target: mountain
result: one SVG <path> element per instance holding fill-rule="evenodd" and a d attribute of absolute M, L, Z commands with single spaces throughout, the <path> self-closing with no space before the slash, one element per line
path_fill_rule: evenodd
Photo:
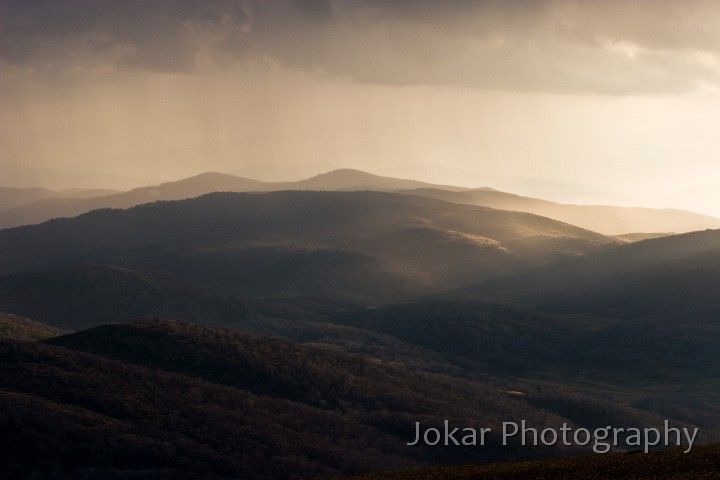
<path fill-rule="evenodd" d="M 239 299 L 230 298 L 189 285 L 169 275 L 155 272 L 145 272 L 130 268 L 107 265 L 80 264 L 37 272 L 25 272 L 0 278 L 0 303 L 10 311 L 51 324 L 73 329 L 84 328 L 106 322 L 120 321 L 129 317 L 146 315 L 165 316 L 176 316 L 193 320 L 198 318 L 198 312 L 202 312 L 202 319 L 206 322 L 220 322 L 232 312 L 233 318 L 243 319 L 250 307 Z"/>
<path fill-rule="evenodd" d="M 640 232 L 641 233 L 629 233 L 615 236 L 613 237 L 631 244 L 638 241 L 664 237 L 667 236 L 673 235 L 673 233 L 663 232 L 654 232 L 656 233 L 648 232 L 644 233 Z"/>
<path fill-rule="evenodd" d="M 57 328 L 16 315 L 0 312 L 0 337 L 9 338 L 20 340 L 39 340 L 70 333 L 68 330 Z"/>
<path fill-rule="evenodd" d="M 144 271 L 132 268 L 98 264 L 75 264 L 52 269 L 24 272 L 0 277 L 0 304 L 9 311 L 53 325 L 71 329 L 86 328 L 108 322 L 118 322 L 133 317 L 154 316 L 168 318 L 181 318 L 199 323 L 214 325 L 234 325 L 249 330 L 260 330 L 269 335 L 278 327 L 271 320 L 285 319 L 297 324 L 302 321 L 316 321 L 326 323 L 330 315 L 350 309 L 356 309 L 356 305 L 311 298 L 295 298 L 291 301 L 282 298 L 270 299 L 251 298 L 219 292 L 188 282 L 169 274 L 155 271 Z"/>
<path fill-rule="evenodd" d="M 435 183 L 441 183 L 466 187 L 472 189 L 483 187 L 490 187 L 495 190 L 515 193 L 520 195 L 563 203 L 582 204 L 596 204 L 616 206 L 638 205 L 638 199 L 603 191 L 598 191 L 596 187 L 548 178 L 537 178 L 514 175 L 483 174 L 461 168 L 457 168 L 436 164 L 407 164 L 382 168 L 374 171 L 379 174 L 407 178 Z"/>
<path fill-rule="evenodd" d="M 448 203 L 424 197 L 377 192 L 317 192 L 287 191 L 265 193 L 216 193 L 188 200 L 148 204 L 125 210 L 104 210 L 33 226 L 0 231 L 0 309 L 60 327 L 76 329 L 143 315 L 175 317 L 212 325 L 228 325 L 302 341 L 330 343 L 358 353 L 372 352 L 389 359 L 395 347 L 405 363 L 427 354 L 436 370 L 477 369 L 526 375 L 529 364 L 556 373 L 576 364 L 576 375 L 593 366 L 605 381 L 625 382 L 629 365 L 678 365 L 692 369 L 714 359 L 712 343 L 717 338 L 707 321 L 720 313 L 717 293 L 720 232 L 698 232 L 624 244 L 601 235 L 530 214 Z M 521 312 L 452 305 L 440 309 L 422 302 L 437 296 L 499 302 L 556 315 L 570 315 L 576 324 L 545 319 Z M 512 342 L 485 325 L 485 312 L 518 336 Z M 534 338 L 544 345 L 568 345 L 563 350 L 532 348 Z M 374 315 L 354 313 L 355 305 L 374 308 Z M 405 309 L 379 306 L 390 303 L 416 305 Z M 627 345 L 627 338 L 648 340 Z M 672 345 L 678 337 L 685 343 Z"/>
<path fill-rule="evenodd" d="M 251 298 L 228 294 L 188 283 L 169 275 L 106 265 L 76 265 L 43 272 L 25 272 L 2 277 L 0 284 L 0 304 L 3 309 L 66 328 L 80 329 L 135 316 L 161 316 L 165 318 L 181 318 L 205 325 L 219 325 L 347 352 L 413 370 L 444 373 L 482 379 L 489 375 L 526 380 L 533 384 L 563 385 L 591 395 L 606 395 L 609 388 L 625 403 L 632 398 L 631 405 L 703 425 L 705 435 L 713 436 L 720 426 L 715 416 L 717 396 L 712 383 L 720 360 L 716 346 L 720 339 L 707 320 L 694 317 L 683 322 L 660 322 L 653 318 L 628 321 L 600 316 L 555 316 L 509 306 L 477 302 L 437 300 L 370 308 L 358 305 L 298 297 Z M 547 310 L 556 298 L 550 292 L 542 296 Z M 590 307 L 570 312 L 594 312 Z M 692 397 L 703 393 L 702 401 Z"/>
<path fill-rule="evenodd" d="M 445 355 L 455 364 L 474 372 L 488 372 L 519 377 L 544 369 L 557 369 L 560 364 L 567 364 L 570 346 L 584 343 L 581 329 L 568 325 L 554 318 L 507 306 L 467 301 L 434 300 L 408 304 L 396 304 L 367 309 L 350 309 L 333 315 L 332 321 L 394 337 L 402 341 Z M 573 352 L 576 361 L 582 356 L 582 352 Z"/>
<path fill-rule="evenodd" d="M 622 246 L 610 252 L 600 252 L 523 274 L 522 278 L 514 277 L 492 285 L 479 286 L 475 291 L 514 292 L 509 295 L 516 299 L 523 298 L 527 304 L 557 312 L 581 312 L 636 319 L 645 318 L 657 323 L 660 319 L 676 321 L 690 317 L 694 320 L 712 319 L 720 315 L 720 302 L 716 286 L 720 284 L 720 230 L 709 230 L 640 241 Z"/>
<path fill-rule="evenodd" d="M 58 193 L 52 190 L 41 188 L 24 188 L 0 187 L 0 204 L 2 205 L 1 209 L 6 210 L 16 208 L 39 200 L 56 197 Z"/>
<path fill-rule="evenodd" d="M 592 292 L 588 294 L 589 281 L 581 281 L 573 288 L 568 290 L 569 298 L 562 293 L 555 302 L 563 302 L 569 308 L 599 312 L 619 317 L 666 319 L 675 321 L 690 316 L 696 319 L 712 319 L 720 316 L 720 300 L 716 286 L 720 284 L 720 230 L 693 233 L 639 243 L 636 251 L 621 252 L 621 257 L 627 254 L 630 259 L 624 264 L 617 260 L 608 261 L 604 269 L 598 269 L 599 273 L 594 282 Z M 655 257 L 652 264 L 645 263 L 648 256 Z"/>
<path fill-rule="evenodd" d="M 61 475 L 65 478 L 259 478 L 298 479 L 427 465 L 431 463 L 462 463 L 578 452 L 588 449 L 522 447 L 517 441 L 503 447 L 499 435 L 489 434 L 483 447 L 472 446 L 441 449 L 408 446 L 417 421 L 440 426 L 445 418 L 457 424 L 499 428 L 503 418 L 526 418 L 539 426 L 559 424 L 584 425 L 532 403 L 546 395 L 558 395 L 550 389 L 517 397 L 497 383 L 489 384 L 440 375 L 418 373 L 310 346 L 179 322 L 148 319 L 113 325 L 107 325 L 38 343 L 0 339 L 0 427 L 4 433 L 0 441 L 6 460 L 0 467 L 0 473 L 6 478 Z M 618 409 L 598 399 L 596 424 L 608 421 L 603 415 L 623 415 L 633 422 L 659 422 L 661 418 L 628 408 Z"/>
<path fill-rule="evenodd" d="M 51 198 L 55 199 L 62 198 L 90 198 L 110 195 L 118 192 L 117 190 L 105 189 L 72 189 L 57 191 L 41 188 L 24 188 L 0 187 L 0 209 L 4 211 L 16 208 L 42 200 Z"/>
<path fill-rule="evenodd" d="M 339 169 L 304 180 L 287 185 L 290 189 L 311 190 L 375 190 L 388 191 L 434 187 L 452 191 L 462 191 L 466 188 L 443 185 L 439 185 L 412 180 L 407 180 L 399 178 L 380 176 L 353 169 Z"/>
<path fill-rule="evenodd" d="M 415 192 L 337 191 L 219 192 L 188 199 L 147 203 L 123 210 L 106 209 L 0 232 L 0 310 L 58 327 L 84 330 L 59 337 L 45 327 L 13 320 L 19 339 L 53 337 L 41 343 L 0 339 L 0 429 L 0 447 L 11 460 L 0 466 L 0 477 L 41 476 L 132 478 L 193 478 L 310 478 L 391 469 L 581 453 L 576 450 L 503 447 L 495 436 L 484 448 L 408 448 L 415 421 L 442 426 L 443 418 L 462 424 L 498 426 L 504 419 L 528 419 L 539 425 L 662 425 L 664 418 L 702 428 L 702 442 L 720 439 L 720 397 L 717 392 L 720 332 L 714 323 L 720 313 L 716 285 L 720 284 L 720 230 L 702 231 L 628 243 L 539 215 L 468 204 L 466 195 L 516 201 L 490 189 L 453 192 L 424 188 Z M 266 186 L 210 175 L 189 183 L 257 188 Z M 107 325 L 149 315 L 152 319 Z M 194 324 L 160 319 L 179 318 Z"/>
<path fill-rule="evenodd" d="M 386 191 L 413 188 L 436 187 L 433 185 L 414 181 L 377 176 L 356 170 L 345 169 L 330 172 L 297 182 L 265 182 L 214 172 L 208 172 L 189 178 L 153 186 L 136 188 L 129 191 L 110 195 L 104 194 L 91 198 L 87 196 L 72 198 L 59 194 L 51 195 L 11 208 L 9 207 L 0 212 L 0 228 L 4 228 L 37 223 L 54 218 L 75 216 L 92 210 L 106 208 L 126 208 L 159 200 L 177 200 L 196 197 L 207 193 L 227 191 L 234 192 L 249 192 L 291 190 L 381 190 Z M 450 186 L 441 188 L 455 190 L 459 188 Z"/>
<path fill-rule="evenodd" d="M 173 182 L 168 182 L 155 186 L 141 187 L 125 192 L 87 198 L 87 196 L 72 198 L 60 195 L 56 195 L 2 211 L 0 211 L 0 228 L 39 223 L 54 218 L 77 216 L 92 210 L 106 208 L 127 208 L 141 204 L 162 200 L 175 200 L 189 198 L 216 191 L 255 191 L 276 190 L 280 188 L 280 184 L 272 184 L 219 173 L 209 172 L 197 176 Z"/>
<path fill-rule="evenodd" d="M 0 442 L 5 460 L 0 467 L 2 478 L 115 478 L 119 479 L 196 478 L 296 479 L 369 471 L 371 465 L 392 468 L 422 464 L 419 460 L 399 455 L 394 439 L 380 430 L 329 411 L 290 401 L 265 397 L 240 389 L 209 382 L 200 378 L 133 365 L 60 347 L 0 339 L 0 376 L 4 388 L 0 392 L 0 425 L 4 433 Z M 356 449 L 358 454 L 349 457 L 345 453 Z M 353 439 L 346 432 L 354 432 Z"/>
<path fill-rule="evenodd" d="M 0 228 L 4 228 L 37 223 L 54 218 L 74 216 L 96 209 L 107 208 L 126 208 L 145 203 L 162 200 L 180 200 L 218 191 L 251 192 L 291 190 L 336 191 L 394 191 L 440 199 L 450 202 L 475 205 L 507 210 L 527 212 L 555 219 L 608 235 L 621 235 L 633 232 L 674 232 L 679 233 L 710 228 L 720 228 L 720 219 L 681 210 L 597 205 L 568 205 L 505 193 L 488 188 L 469 189 L 461 187 L 437 185 L 411 180 L 379 176 L 352 169 L 340 169 L 297 182 L 264 182 L 221 173 L 209 172 L 186 179 L 109 195 L 105 192 L 89 199 L 87 194 L 70 195 L 59 193 L 21 204 L 11 201 L 0 214 Z M 12 196 L 1 191 L 0 195 Z"/>
<path fill-rule="evenodd" d="M 431 301 L 338 312 L 331 317 L 333 322 L 375 332 L 430 351 L 457 369 L 451 373 L 479 378 L 484 374 L 521 380 L 529 384 L 562 386 L 572 391 L 614 399 L 616 402 L 702 425 L 704 442 L 720 438 L 720 403 L 715 380 L 720 371 L 714 366 L 720 364 L 720 356 L 716 347 L 720 339 L 720 331 L 713 326 L 713 318 L 697 318 L 693 315 L 666 320 L 656 317 L 632 320 L 589 314 L 592 310 L 573 310 L 576 314 L 549 315 L 513 306 L 467 301 Z M 542 403 L 545 408 L 566 408 L 566 397 Z M 579 419 L 594 415 L 586 405 L 575 409 Z"/>
<path fill-rule="evenodd" d="M 426 196 L 451 202 L 483 206 L 499 209 L 528 212 L 565 222 L 608 235 L 620 235 L 635 232 L 668 232 L 683 233 L 710 228 L 720 228 L 720 219 L 683 210 L 599 205 L 569 205 L 515 195 L 485 188 L 455 192 L 450 192 L 440 189 L 429 189 L 409 190 L 403 193 Z"/>
<path fill-rule="evenodd" d="M 599 234 L 531 214 L 452 204 L 423 197 L 376 192 L 317 192 L 287 191 L 266 193 L 217 193 L 182 201 L 151 203 L 125 210 L 97 210 L 73 219 L 54 220 L 43 224 L 0 231 L 0 249 L 6 253 L 0 260 L 0 274 L 74 263 L 99 263 L 166 272 L 184 279 L 228 291 L 258 295 L 306 295 L 365 302 L 386 302 L 454 289 L 463 284 L 523 270 L 562 258 L 614 246 L 615 241 Z"/>
<path fill-rule="evenodd" d="M 352 354 L 409 370 L 444 373 L 487 381 L 488 377 L 512 379 L 512 390 L 526 390 L 534 385 L 563 386 L 569 390 L 551 396 L 547 391 L 534 403 L 580 422 L 599 415 L 594 398 L 611 394 L 618 407 L 624 405 L 702 425 L 704 438 L 717 438 L 720 431 L 717 393 L 713 383 L 720 360 L 716 346 L 720 338 L 707 320 L 695 317 L 679 322 L 636 319 L 632 322 L 600 316 L 555 316 L 509 306 L 465 301 L 429 301 L 369 308 L 357 305 L 297 297 L 255 298 L 235 296 L 186 283 L 169 275 L 104 265 L 79 265 L 42 272 L 25 272 L 4 277 L 0 283 L 1 308 L 66 328 L 80 329 L 135 316 L 150 315 L 183 319 L 206 325 L 224 326 Z M 119 345 L 118 340 L 108 340 L 108 345 Z M 627 414 L 615 413 L 615 421 Z M 591 398 L 576 397 L 580 391 Z M 92 345 L 101 345 L 94 335 Z"/>

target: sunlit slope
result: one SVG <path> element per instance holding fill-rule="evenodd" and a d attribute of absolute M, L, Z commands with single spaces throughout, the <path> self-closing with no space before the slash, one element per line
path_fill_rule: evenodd
<path fill-rule="evenodd" d="M 710 228 L 720 228 L 720 219 L 684 210 L 596 205 L 570 205 L 511 194 L 490 189 L 476 189 L 459 192 L 454 192 L 441 189 L 420 189 L 406 191 L 406 193 L 421 195 L 448 201 L 508 210 L 528 212 L 555 219 L 608 235 L 618 235 L 639 232 L 669 232 L 682 233 Z"/>
<path fill-rule="evenodd" d="M 216 193 L 188 200 L 147 204 L 126 210 L 98 210 L 73 219 L 49 221 L 43 224 L 0 231 L 0 249 L 7 254 L 0 258 L 0 273 L 10 273 L 83 262 L 125 265 L 170 273 L 181 278 L 237 293 L 313 295 L 357 301 L 397 301 L 415 296 L 448 291 L 472 281 L 482 280 L 615 246 L 614 240 L 593 232 L 531 214 L 454 204 L 422 197 L 376 192 L 311 192 L 287 191 L 260 194 Z"/>
<path fill-rule="evenodd" d="M 296 182 L 289 182 L 283 185 L 289 189 L 312 190 L 367 190 L 390 191 L 429 188 L 441 188 L 448 191 L 463 191 L 467 188 L 444 185 L 440 185 L 413 180 L 376 175 L 353 169 L 338 169 L 303 180 Z"/>

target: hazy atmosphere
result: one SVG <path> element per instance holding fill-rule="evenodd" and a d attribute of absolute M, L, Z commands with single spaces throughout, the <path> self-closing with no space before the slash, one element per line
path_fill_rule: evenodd
<path fill-rule="evenodd" d="M 720 446 L 720 1 L 651 0 L 0 0 L 0 453 L 0 479 L 222 480 L 418 480 L 538 480 L 677 480 L 719 478 Z"/>
<path fill-rule="evenodd" d="M 2 105 L 0 112 L 0 163 L 95 174 L 91 187 L 127 188 L 181 178 L 207 171 L 219 171 L 264 180 L 295 180 L 337 168 L 356 168 L 379 174 L 470 186 L 485 186 L 561 200 L 675 206 L 720 216 L 712 187 L 720 185 L 720 138 L 716 131 L 720 110 L 720 8 L 714 1 L 375 1 L 371 0 L 231 1 L 0 0 L 0 65 Z"/>

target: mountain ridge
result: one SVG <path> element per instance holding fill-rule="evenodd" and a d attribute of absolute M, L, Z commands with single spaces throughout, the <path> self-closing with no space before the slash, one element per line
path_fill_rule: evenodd
<path fill-rule="evenodd" d="M 680 233 L 707 228 L 720 228 L 720 219 L 678 209 L 656 209 L 641 207 L 622 207 L 598 205 L 567 205 L 498 191 L 489 187 L 470 188 L 441 185 L 390 177 L 384 177 L 353 169 L 338 169 L 295 182 L 266 182 L 218 172 L 205 172 L 195 176 L 153 186 L 140 187 L 124 192 L 90 198 L 44 198 L 10 208 L 0 211 L 0 229 L 37 223 L 54 218 L 74 216 L 101 208 L 127 208 L 145 203 L 162 200 L 180 200 L 218 191 L 247 192 L 262 192 L 288 190 L 326 190 L 331 191 L 364 190 L 398 192 L 426 196 L 456 203 L 463 203 L 515 211 L 522 211 L 549 217 L 608 235 L 621 235 L 633 232 L 675 232 Z"/>
<path fill-rule="evenodd" d="M 417 191 L 408 191 L 403 193 L 422 195 L 457 203 L 462 203 L 514 211 L 523 211 L 558 220 L 607 235 L 619 236 L 635 232 L 663 232 L 684 233 L 711 228 L 720 228 L 720 219 L 697 213 L 678 209 L 597 205 L 581 205 L 565 204 L 481 188 L 455 192 L 450 192 L 439 189 L 424 189 Z"/>
<path fill-rule="evenodd" d="M 616 246 L 618 241 L 593 232 L 532 214 L 449 203 L 425 197 L 380 192 L 284 191 L 260 193 L 213 193 L 190 199 L 145 204 L 125 210 L 96 210 L 72 219 L 63 219 L 0 231 L 0 248 L 8 254 L 0 258 L 0 273 L 11 273 L 79 263 L 98 263 L 161 271 L 215 288 L 256 295 L 295 295 L 324 296 L 359 303 L 384 303 L 451 289 L 473 278 L 489 278 L 512 271 L 519 271 L 560 258 Z"/>

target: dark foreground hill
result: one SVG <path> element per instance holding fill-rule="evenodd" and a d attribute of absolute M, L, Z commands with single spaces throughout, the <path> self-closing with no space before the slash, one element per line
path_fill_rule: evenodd
<path fill-rule="evenodd" d="M 310 478 L 434 464 L 478 462 L 496 459 L 525 458 L 579 452 L 579 447 L 555 448 L 521 447 L 517 442 L 502 447 L 498 435 L 489 435 L 485 446 L 439 448 L 406 446 L 413 436 L 415 422 L 440 426 L 445 418 L 459 425 L 493 427 L 496 433 L 502 420 L 524 418 L 540 426 L 578 423 L 533 403 L 533 394 L 519 397 L 500 385 L 413 372 L 346 355 L 274 339 L 168 321 L 149 320 L 105 326 L 39 343 L 0 339 L 0 428 L 0 443 L 5 459 L 0 468 L 3 479 L 29 476 L 73 478 Z M 661 417 L 600 403 L 597 409 L 639 425 L 661 423 Z M 598 417 L 593 421 L 601 424 L 608 419 Z"/>
<path fill-rule="evenodd" d="M 465 375 L 488 373 L 504 377 L 522 378 L 525 383 L 562 386 L 569 391 L 595 395 L 626 405 L 702 425 L 705 442 L 720 439 L 720 398 L 718 394 L 720 330 L 711 318 L 680 317 L 674 320 L 628 319 L 586 315 L 551 316 L 515 307 L 475 302 L 433 301 L 338 312 L 331 317 L 334 322 L 383 335 L 423 348 L 443 358 Z M 543 402 L 545 408 L 565 408 L 572 395 Z M 575 411 L 581 417 L 594 415 L 586 404 Z"/>
<path fill-rule="evenodd" d="M 709 445 L 695 448 L 686 454 L 681 450 L 675 449 L 647 454 L 613 454 L 513 463 L 501 463 L 483 466 L 441 467 L 407 471 L 391 472 L 352 477 L 352 480 L 535 480 L 543 479 L 562 480 L 592 479 L 597 480 L 675 480 L 715 479 L 720 469 L 720 445 Z M 351 480 L 349 476 L 344 479 Z"/>
<path fill-rule="evenodd" d="M 304 478 L 344 471 L 367 471 L 369 463 L 390 466 L 408 465 L 415 462 L 401 459 L 386 436 L 375 429 L 368 429 L 339 415 L 290 402 L 264 398 L 241 390 L 209 383 L 200 379 L 130 365 L 58 347 L 0 340 L 2 389 L 0 393 L 3 461 L 0 473 L 3 478 L 25 478 L 32 475 L 42 478 L 247 478 Z M 358 449 L 358 455 L 347 456 L 353 449 Z M 354 438 L 342 432 L 354 432 Z"/>

